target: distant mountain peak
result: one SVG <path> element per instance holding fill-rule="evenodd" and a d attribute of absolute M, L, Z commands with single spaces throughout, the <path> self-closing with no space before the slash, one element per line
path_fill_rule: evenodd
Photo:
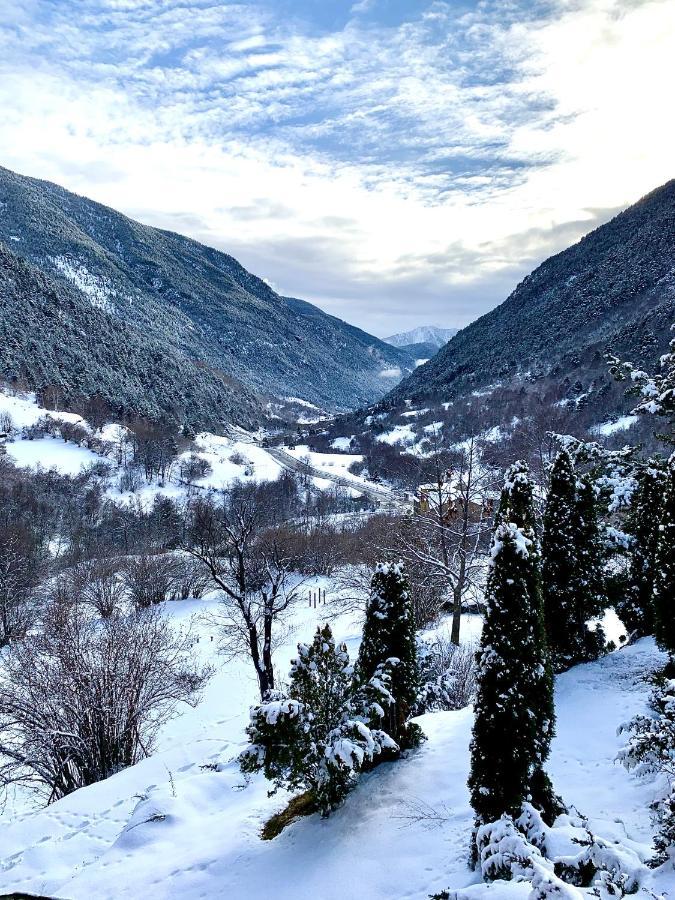
<path fill-rule="evenodd" d="M 409 331 L 395 334 L 383 339 L 385 342 L 399 348 L 405 347 L 416 344 L 428 344 L 438 349 L 444 345 L 452 337 L 457 333 L 458 328 L 444 328 L 432 325 L 419 326 Z"/>

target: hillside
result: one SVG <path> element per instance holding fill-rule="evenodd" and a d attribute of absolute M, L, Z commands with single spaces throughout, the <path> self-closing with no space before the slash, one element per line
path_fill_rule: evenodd
<path fill-rule="evenodd" d="M 345 805 L 325 821 L 317 815 L 295 822 L 270 843 L 259 839 L 263 822 L 287 802 L 288 794 L 268 797 L 269 784 L 259 775 L 246 786 L 235 759 L 245 745 L 244 730 L 255 689 L 242 664 L 235 661 L 220 667 L 198 708 L 187 712 L 164 728 L 157 752 L 139 764 L 31 814 L 25 814 L 0 825 L 0 891 L 27 891 L 67 898 L 196 897 L 268 898 L 272 882 L 278 898 L 421 900 L 445 888 L 459 891 L 458 900 L 532 896 L 530 883 L 483 885 L 466 864 L 473 818 L 466 785 L 472 709 L 428 714 L 418 719 L 429 739 L 403 762 L 384 765 L 364 777 Z M 662 659 L 649 638 L 591 664 L 581 665 L 559 677 L 557 685 L 558 726 L 550 766 L 555 788 L 587 818 L 591 831 L 647 856 L 651 839 L 648 807 L 654 784 L 641 782 L 614 761 L 624 738 L 615 732 L 620 722 L 645 709 L 645 677 Z M 295 637 L 279 650 L 280 665 L 288 667 L 296 640 L 308 639 L 322 613 L 302 607 L 294 615 Z M 184 625 L 192 614 L 213 610 L 215 597 L 165 605 L 175 624 Z M 334 622 L 334 631 L 355 653 L 361 631 L 344 615 Z M 672 871 L 644 872 L 647 888 L 673 889 Z M 213 653 L 208 620 L 199 622 L 201 654 Z"/>
<path fill-rule="evenodd" d="M 92 380 L 109 378 L 84 349 L 97 343 L 100 337 L 92 330 L 98 322 L 114 323 L 121 336 L 132 333 L 137 355 L 149 357 L 158 349 L 190 379 L 196 365 L 212 371 L 200 380 L 213 385 L 206 393 L 213 394 L 219 373 L 258 393 L 280 397 L 295 396 L 335 411 L 375 401 L 412 366 L 404 353 L 305 302 L 284 298 L 228 255 L 177 234 L 142 225 L 106 207 L 47 182 L 27 178 L 0 167 L 0 241 L 31 266 L 31 278 L 46 277 L 49 290 L 67 299 L 60 303 L 61 334 L 85 331 L 63 359 L 47 350 L 60 379 L 82 393 L 88 393 Z M 2 369 L 14 368 L 23 362 L 30 388 L 39 388 L 34 365 L 21 356 L 33 348 L 57 346 L 42 316 L 29 322 L 31 334 L 19 340 L 11 357 L 0 349 Z M 1 316 L 10 321 L 2 326 L 15 332 L 20 310 L 14 304 L 30 302 L 5 288 Z M 230 413 L 207 395 L 194 413 L 200 424 L 210 424 Z M 176 386 L 177 398 L 171 398 L 172 377 L 167 374 L 160 379 L 167 389 L 157 387 L 157 403 L 167 413 L 185 391 L 180 377 Z M 251 404 L 242 391 L 241 412 Z M 92 379 L 82 376 L 81 370 L 88 370 Z M 128 384 L 122 394 L 133 391 Z"/>
<path fill-rule="evenodd" d="M 81 292 L 20 259 L 0 242 L 0 374 L 3 379 L 39 389 L 50 389 L 59 405 L 68 407 L 96 394 L 120 415 L 135 414 L 154 419 L 168 419 L 197 426 L 202 424 L 217 428 L 225 421 L 251 426 L 263 416 L 260 402 L 252 391 L 235 380 L 185 357 L 153 335 L 145 333 L 131 322 L 121 321 L 109 311 L 93 305 Z"/>
<path fill-rule="evenodd" d="M 524 280 L 502 304 L 457 333 L 433 358 L 396 387 L 387 398 L 396 404 L 404 399 L 436 398 L 447 401 L 489 386 L 525 386 L 536 384 L 539 395 L 545 388 L 556 401 L 575 402 L 582 395 L 585 406 L 594 407 L 600 415 L 616 411 L 607 405 L 608 379 L 603 353 L 609 348 L 644 366 L 653 367 L 667 346 L 669 325 L 675 318 L 675 180 L 663 185 L 570 248 L 544 262 Z"/>

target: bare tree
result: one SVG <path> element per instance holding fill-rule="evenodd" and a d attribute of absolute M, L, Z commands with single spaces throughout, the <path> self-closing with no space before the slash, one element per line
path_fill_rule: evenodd
<path fill-rule="evenodd" d="M 191 542 L 184 547 L 205 566 L 213 583 L 222 593 L 222 604 L 216 618 L 222 633 L 221 648 L 228 658 L 247 655 L 253 663 L 262 699 L 276 687 L 272 656 L 286 613 L 299 596 L 301 584 L 291 578 L 291 562 L 277 542 L 265 540 L 258 526 L 255 506 L 249 498 L 218 506 L 207 500 L 199 499 L 193 506 Z"/>
<path fill-rule="evenodd" d="M 0 785 L 21 784 L 44 793 L 49 803 L 83 786 L 103 779 L 149 755 L 160 727 L 173 716 L 179 703 L 196 704 L 200 690 L 211 671 L 194 663 L 191 652 L 194 641 L 190 633 L 178 634 L 156 608 L 125 617 L 116 616 L 100 622 L 89 615 L 81 604 L 60 607 L 46 617 L 44 628 L 9 647 L 0 675 Z"/>
<path fill-rule="evenodd" d="M 488 538 L 491 526 L 494 479 L 494 473 L 481 465 L 479 448 L 474 438 L 469 439 L 463 449 L 450 454 L 442 448 L 440 436 L 434 432 L 430 437 L 431 450 L 425 461 L 430 468 L 431 481 L 422 487 L 414 514 L 408 518 L 400 532 L 394 552 L 404 557 L 410 569 L 420 568 L 419 580 L 444 584 L 452 599 L 452 624 L 451 641 L 459 645 L 462 606 L 470 591 L 478 588 L 485 569 Z"/>
<path fill-rule="evenodd" d="M 14 640 L 22 638 L 37 616 L 39 601 L 36 588 L 40 577 L 41 561 L 33 546 L 29 536 L 20 532 L 3 529 L 0 539 L 0 649 Z"/>
<path fill-rule="evenodd" d="M 153 555 L 145 553 L 128 559 L 123 568 L 123 579 L 130 598 L 138 609 L 146 608 L 154 604 L 160 603 L 167 599 L 170 594 L 175 579 L 175 561 L 171 556 L 164 554 Z"/>
<path fill-rule="evenodd" d="M 97 560 L 85 565 L 83 575 L 81 593 L 81 599 L 96 610 L 101 618 L 109 618 L 118 610 L 127 593 L 127 589 L 121 573 L 119 562 L 113 558 Z"/>
<path fill-rule="evenodd" d="M 200 598 L 208 588 L 211 582 L 210 576 L 204 565 L 192 555 L 182 553 L 174 557 L 173 564 L 173 577 L 172 600 L 184 600 L 190 597 Z"/>

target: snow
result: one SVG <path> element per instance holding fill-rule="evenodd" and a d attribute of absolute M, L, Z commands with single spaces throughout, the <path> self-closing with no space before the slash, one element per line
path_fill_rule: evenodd
<path fill-rule="evenodd" d="M 639 417 L 636 415 L 624 415 L 614 421 L 610 421 L 594 426 L 590 430 L 591 433 L 604 436 L 609 436 L 617 432 L 626 430 L 630 428 L 637 422 Z"/>
<path fill-rule="evenodd" d="M 431 410 L 427 407 L 419 409 L 412 409 L 401 413 L 401 417 L 405 418 L 409 418 L 418 417 L 424 415 Z"/>
<path fill-rule="evenodd" d="M 18 428 L 24 428 L 32 425 L 45 415 L 57 419 L 74 423 L 84 423 L 82 417 L 74 413 L 49 411 L 39 406 L 33 393 L 24 393 L 16 394 L 4 393 L 0 391 L 0 413 L 7 413 L 11 416 L 14 426 Z"/>
<path fill-rule="evenodd" d="M 284 448 L 287 453 L 297 459 L 302 460 L 307 460 L 313 468 L 339 475 L 345 475 L 351 478 L 353 477 L 348 471 L 350 465 L 356 462 L 362 462 L 363 456 L 358 454 L 338 453 L 333 454 L 311 451 L 307 445 L 299 445 L 294 448 Z"/>
<path fill-rule="evenodd" d="M 57 256 L 50 259 L 62 275 L 89 298 L 92 306 L 107 310 L 111 307 L 110 299 L 118 295 L 103 276 L 92 274 L 82 262 L 75 261 L 64 256 Z"/>
<path fill-rule="evenodd" d="M 23 890 L 80 900 L 116 898 L 236 898 L 293 900 L 363 898 L 370 900 L 421 900 L 442 889 L 458 890 L 460 898 L 530 898 L 531 885 L 523 883 L 483 885 L 466 864 L 473 817 L 467 787 L 472 710 L 427 714 L 418 720 L 429 740 L 402 761 L 382 765 L 364 776 L 343 807 L 325 821 L 315 815 L 295 822 L 273 841 L 261 842 L 259 832 L 264 820 L 287 804 L 287 794 L 268 797 L 268 784 L 258 775 L 246 786 L 234 759 L 245 745 L 243 730 L 257 692 L 249 663 L 223 661 L 217 655 L 213 626 L 205 618 L 198 623 L 198 652 L 220 665 L 198 708 L 188 710 L 163 729 L 157 752 L 144 762 L 39 811 L 24 813 L 0 827 L 0 891 Z M 622 742 L 616 727 L 645 708 L 645 674 L 663 659 L 648 638 L 596 662 L 570 670 L 556 680 L 557 731 L 549 767 L 557 791 L 589 818 L 589 828 L 608 843 L 606 852 L 617 850 L 636 860 L 651 840 L 648 805 L 654 789 L 614 763 Z M 298 640 L 307 640 L 330 607 L 331 583 L 318 578 L 302 587 L 303 591 L 328 587 L 329 605 L 315 609 L 302 602 L 295 611 L 292 633 L 276 656 L 280 672 L 286 672 Z M 177 624 L 214 607 L 214 596 L 202 600 L 169 603 L 164 606 Z M 331 622 L 337 640 L 346 640 L 352 659 L 358 649 L 359 629 L 344 614 Z M 675 888 L 673 871 L 645 874 L 662 888 Z M 480 627 L 463 627 L 467 639 L 474 640 Z M 553 833 L 563 838 L 566 830 L 556 828 Z"/>
<path fill-rule="evenodd" d="M 415 442 L 416 436 L 412 426 L 407 424 L 401 424 L 388 431 L 376 435 L 375 439 L 380 442 L 392 445 L 398 443 L 411 444 Z"/>
<path fill-rule="evenodd" d="M 344 452 L 348 452 L 351 446 L 352 437 L 338 437 L 332 440 L 330 445 L 333 449 Z"/>
<path fill-rule="evenodd" d="M 399 378 L 401 375 L 401 371 L 400 367 L 393 367 L 380 370 L 379 376 L 383 378 Z"/>
<path fill-rule="evenodd" d="M 35 468 L 40 467 L 47 470 L 54 469 L 61 474 L 72 476 L 77 475 L 83 467 L 101 461 L 102 457 L 87 448 L 68 443 L 59 438 L 47 437 L 41 439 L 29 440 L 17 440 L 6 445 L 7 454 L 18 467 L 25 468 Z"/>
<path fill-rule="evenodd" d="M 275 480 L 281 474 L 281 467 L 264 449 L 256 444 L 204 432 L 195 437 L 195 453 L 208 460 L 212 467 L 212 472 L 196 482 L 199 486 L 221 488 L 237 480 L 262 482 Z"/>

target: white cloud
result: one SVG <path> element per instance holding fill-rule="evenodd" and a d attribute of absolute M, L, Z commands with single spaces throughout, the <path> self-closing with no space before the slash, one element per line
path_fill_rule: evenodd
<path fill-rule="evenodd" d="M 531 264 L 567 244 L 613 209 L 626 204 L 671 177 L 675 127 L 669 114 L 675 20 L 670 0 L 626 4 L 620 0 L 563 0 L 549 19 L 498 18 L 494 7 L 457 18 L 447 3 L 430 4 L 427 14 L 388 28 L 353 19 L 343 30 L 311 34 L 276 19 L 268 8 L 180 0 L 82 0 L 77 25 L 37 1 L 6 16 L 0 39 L 9 50 L 0 59 L 0 162 L 23 173 L 49 178 L 147 221 L 186 232 L 228 250 L 284 292 L 310 298 L 381 334 L 428 318 L 459 326 L 500 300 Z"/>

